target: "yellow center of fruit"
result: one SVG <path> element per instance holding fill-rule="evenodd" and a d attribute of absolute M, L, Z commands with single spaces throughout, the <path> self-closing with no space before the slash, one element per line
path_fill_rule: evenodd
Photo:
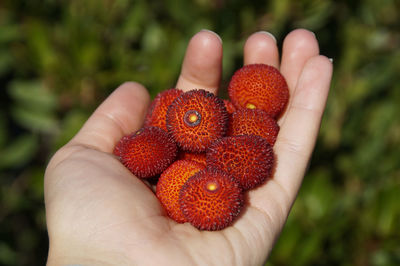
<path fill-rule="evenodd" d="M 254 109 L 257 107 L 255 105 L 251 103 L 247 103 L 246 106 L 246 108 L 250 109 Z"/>
<path fill-rule="evenodd" d="M 217 182 L 211 181 L 206 184 L 206 189 L 211 192 L 213 192 L 217 190 L 218 190 L 219 186 L 219 184 Z"/>
<path fill-rule="evenodd" d="M 197 121 L 198 120 L 198 116 L 195 114 L 191 114 L 189 117 L 189 121 L 193 123 Z"/>
<path fill-rule="evenodd" d="M 184 123 L 189 126 L 192 127 L 199 125 L 201 121 L 201 116 L 199 112 L 195 110 L 190 110 L 186 112 L 183 118 Z"/>

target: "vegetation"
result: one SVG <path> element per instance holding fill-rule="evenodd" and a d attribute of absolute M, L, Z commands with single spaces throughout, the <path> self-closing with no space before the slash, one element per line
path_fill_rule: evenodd
<path fill-rule="evenodd" d="M 245 40 L 252 32 L 266 29 L 276 35 L 280 46 L 285 35 L 294 28 L 303 27 L 315 32 L 320 43 L 321 53 L 334 59 L 334 79 L 318 142 L 308 173 L 284 230 L 266 265 L 400 265 L 400 167 L 400 63 L 399 2 L 392 0 L 374 0 L 356 1 L 346 0 L 258 1 L 170 0 L 103 1 L 93 0 L 69 1 L 43 0 L 2 0 L 0 4 L 0 243 L 0 265 L 44 265 L 48 247 L 43 199 L 43 177 L 46 164 L 51 155 L 74 135 L 94 109 L 111 91 L 124 81 L 135 80 L 145 85 L 153 96 L 158 92 L 174 86 L 178 77 L 185 48 L 191 36 L 201 29 L 208 28 L 220 34 L 224 43 L 223 80 L 221 86 L 225 88 L 230 76 L 242 63 L 242 48 Z"/>

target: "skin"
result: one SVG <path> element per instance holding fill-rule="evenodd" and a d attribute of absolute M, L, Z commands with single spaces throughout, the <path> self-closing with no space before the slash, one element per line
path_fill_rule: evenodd
<path fill-rule="evenodd" d="M 224 230 L 215 232 L 200 231 L 188 224 L 178 224 L 167 217 L 151 189 L 142 181 L 132 175 L 112 154 L 115 143 L 124 135 L 140 128 L 150 101 L 149 94 L 142 85 L 132 82 L 123 83 L 97 109 L 74 138 L 54 155 L 47 168 L 45 176 L 45 204 L 50 246 L 47 265 L 260 265 L 265 262 L 285 222 L 303 179 L 317 136 L 331 81 L 332 63 L 324 56 L 319 55 L 318 43 L 313 33 L 303 29 L 296 29 L 284 39 L 281 61 L 279 61 L 278 47 L 273 37 L 265 32 L 255 33 L 248 38 L 244 47 L 244 64 L 259 63 L 269 64 L 278 67 L 287 80 L 290 90 L 290 103 L 279 121 L 281 128 L 274 149 L 278 159 L 273 179 L 256 189 L 249 192 L 247 206 L 235 223 Z M 222 42 L 216 34 L 208 31 L 201 31 L 194 36 L 189 43 L 176 87 L 186 90 L 203 88 L 216 93 L 221 79 Z"/>

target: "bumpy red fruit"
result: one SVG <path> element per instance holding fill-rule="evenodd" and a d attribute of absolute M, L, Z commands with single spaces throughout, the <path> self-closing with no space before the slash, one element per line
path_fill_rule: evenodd
<path fill-rule="evenodd" d="M 240 184 L 243 189 L 246 190 L 252 189 L 266 181 L 271 175 L 274 162 L 274 156 L 272 148 L 266 139 L 253 135 L 241 135 L 222 138 L 211 145 L 206 154 L 207 167 L 214 167 L 226 172 L 234 177 Z"/>
<path fill-rule="evenodd" d="M 179 223 L 187 222 L 180 208 L 179 199 L 179 193 L 185 183 L 188 179 L 199 171 L 204 169 L 205 165 L 193 161 L 185 160 L 178 160 L 169 166 L 161 175 L 157 184 L 156 189 L 156 195 L 162 204 L 166 211 L 169 217 Z"/>
<path fill-rule="evenodd" d="M 180 193 L 179 201 L 181 206 L 182 211 L 187 220 L 194 226 L 201 230 L 207 230 L 212 231 L 217 230 L 221 230 L 232 224 L 242 209 L 243 203 L 243 192 L 240 186 L 234 178 L 226 173 L 217 169 L 208 168 L 199 172 L 190 178 L 184 185 Z"/>
<path fill-rule="evenodd" d="M 223 100 L 223 101 L 227 110 L 228 114 L 232 115 L 237 109 L 236 108 L 230 100 L 226 99 Z"/>
<path fill-rule="evenodd" d="M 136 176 L 142 178 L 148 178 L 160 174 L 174 161 L 178 151 L 177 146 L 173 139 L 163 130 L 157 127 L 145 127 L 127 136 L 124 136 L 117 144 L 114 150 L 115 155 L 119 156 L 121 162 Z"/>
<path fill-rule="evenodd" d="M 179 96 L 184 92 L 178 89 L 172 88 L 158 94 L 154 99 L 152 103 L 149 108 L 148 112 L 145 119 L 144 126 L 156 126 L 166 131 L 167 131 L 166 124 L 166 115 L 169 105 Z"/>
<path fill-rule="evenodd" d="M 206 163 L 206 154 L 205 152 L 201 153 L 195 153 L 189 152 L 182 151 L 178 152 L 178 159 L 185 160 L 195 161 L 196 162 L 204 165 L 205 167 Z"/>
<path fill-rule="evenodd" d="M 242 135 L 255 135 L 260 136 L 264 138 L 273 146 L 276 140 L 280 128 L 275 119 L 270 116 L 265 112 L 259 109 L 240 109 L 233 113 L 232 118 L 227 135 L 229 136 Z"/>
<path fill-rule="evenodd" d="M 204 90 L 192 90 L 181 95 L 175 99 L 168 109 L 167 114 L 167 127 L 168 131 L 173 137 L 182 150 L 193 152 L 204 152 L 211 143 L 225 135 L 227 128 L 228 116 L 227 111 L 222 100 L 217 97 L 213 94 Z"/>
<path fill-rule="evenodd" d="M 263 64 L 251 64 L 243 67 L 234 73 L 228 87 L 229 96 L 232 102 L 237 108 L 260 109 L 264 110 L 270 115 L 274 117 L 278 117 L 284 109 L 289 99 L 289 90 L 285 79 L 277 69 L 271 66 Z"/>
<path fill-rule="evenodd" d="M 232 115 L 236 110 L 236 108 L 230 100 L 226 99 L 223 100 L 228 113 L 228 130 L 229 132 L 229 128 L 232 122 Z"/>
<path fill-rule="evenodd" d="M 123 152 L 123 148 L 125 147 L 125 143 L 127 143 L 129 141 L 130 137 L 130 135 L 125 135 L 127 136 L 123 136 L 118 142 L 114 148 L 113 154 L 119 157 L 120 157 Z"/>

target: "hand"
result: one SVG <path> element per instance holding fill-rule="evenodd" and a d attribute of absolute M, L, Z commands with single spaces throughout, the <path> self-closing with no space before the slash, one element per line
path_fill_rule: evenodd
<path fill-rule="evenodd" d="M 281 128 L 274 149 L 278 159 L 273 179 L 248 194 L 249 203 L 240 217 L 233 225 L 221 231 L 200 231 L 189 224 L 178 224 L 168 218 L 151 189 L 142 181 L 132 175 L 112 154 L 115 143 L 124 135 L 131 133 L 141 127 L 150 99 L 144 87 L 139 84 L 130 82 L 122 85 L 111 94 L 97 109 L 74 138 L 54 155 L 47 168 L 45 178 L 45 198 L 47 222 L 50 242 L 48 265 L 74 264 L 87 265 L 261 265 L 267 258 L 286 220 L 301 183 L 316 140 L 329 89 L 332 70 L 332 65 L 328 58 L 319 55 L 318 41 L 311 32 L 300 29 L 290 33 L 284 40 L 282 58 L 280 63 L 276 42 L 269 34 L 261 32 L 251 35 L 246 42 L 244 49 L 244 64 L 263 63 L 277 67 L 285 77 L 290 89 L 290 100 L 287 109 L 279 121 Z M 187 91 L 196 88 L 203 88 L 216 93 L 221 77 L 222 43 L 217 35 L 208 31 L 201 31 L 194 36 L 189 43 L 176 87 Z"/>

